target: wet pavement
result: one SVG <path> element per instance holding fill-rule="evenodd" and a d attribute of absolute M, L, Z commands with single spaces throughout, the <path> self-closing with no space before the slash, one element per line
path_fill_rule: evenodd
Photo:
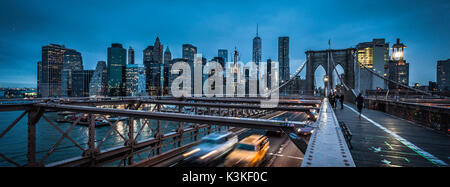
<path fill-rule="evenodd" d="M 363 109 L 363 117 L 359 118 L 355 105 L 346 103 L 343 110 L 338 107 L 335 111 L 338 121 L 343 121 L 348 127 L 353 135 L 351 142 L 354 148 L 350 150 L 354 161 L 357 167 L 432 167 L 447 166 L 450 162 L 450 138 L 449 136 L 421 126 L 417 124 L 379 111 Z"/>

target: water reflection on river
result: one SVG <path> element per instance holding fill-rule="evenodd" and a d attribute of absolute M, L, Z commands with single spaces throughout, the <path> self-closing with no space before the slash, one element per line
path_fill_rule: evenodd
<path fill-rule="evenodd" d="M 0 140 L 0 152 L 11 159 L 20 164 L 25 164 L 27 159 L 27 114 L 4 136 Z M 41 118 L 37 125 L 36 129 L 37 137 L 36 141 L 37 145 L 36 149 L 38 162 L 41 160 L 60 138 L 62 134 L 45 120 Z M 82 151 L 78 148 L 68 139 L 65 137 L 57 148 L 45 161 L 46 164 L 82 155 Z M 76 125 L 68 135 L 84 149 L 87 149 L 88 135 L 88 126 Z M 0 132 L 2 132 L 18 117 L 24 112 L 22 111 L 14 111 L 12 112 L 0 112 Z M 117 132 L 113 131 L 101 146 L 101 150 L 123 145 L 124 141 Z M 137 140 L 147 139 L 155 136 L 151 129 L 156 130 L 157 124 L 157 120 L 150 120 L 149 125 L 145 126 Z M 100 143 L 112 126 L 96 127 L 96 144 Z M 126 139 L 128 132 L 128 128 L 127 121 L 120 121 L 117 125 L 117 129 Z M 179 123 L 175 122 L 161 121 L 163 130 L 167 126 L 165 132 L 169 132 L 174 131 Z M 135 119 L 134 137 L 138 132 L 144 124 L 144 119 Z M 72 123 L 58 123 L 54 122 L 62 131 L 66 132 L 70 127 Z M 56 112 L 49 112 L 44 114 L 50 119 L 54 120 L 58 117 Z M 0 166 L 14 166 L 1 157 L 0 157 Z M 191 124 L 183 124 L 186 126 Z"/>

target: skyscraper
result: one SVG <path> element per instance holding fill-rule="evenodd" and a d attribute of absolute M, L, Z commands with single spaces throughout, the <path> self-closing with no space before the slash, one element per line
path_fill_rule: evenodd
<path fill-rule="evenodd" d="M 130 46 L 128 50 L 128 64 L 135 64 L 135 56 L 134 49 Z"/>
<path fill-rule="evenodd" d="M 89 95 L 90 83 L 93 75 L 95 71 L 93 70 L 76 70 L 72 72 L 71 80 L 72 78 L 72 96 L 75 97 L 88 97 Z"/>
<path fill-rule="evenodd" d="M 441 60 L 437 61 L 437 85 L 440 91 L 450 91 L 450 59 L 446 59 L 448 60 Z"/>
<path fill-rule="evenodd" d="M 266 71 L 267 75 L 267 82 L 266 80 L 267 87 L 269 90 L 273 88 L 271 88 L 272 72 L 272 61 L 269 57 L 269 59 L 267 59 L 267 67 Z"/>
<path fill-rule="evenodd" d="M 143 55 L 143 62 L 150 61 L 154 60 L 153 59 L 153 51 L 154 47 L 152 46 L 148 46 L 145 50 L 144 48 Z"/>
<path fill-rule="evenodd" d="M 75 50 L 71 49 L 67 49 L 64 54 L 63 59 L 62 80 L 62 91 L 61 95 L 67 97 L 71 97 L 72 95 L 72 72 L 75 71 L 79 71 L 83 70 L 83 65 L 81 53 L 80 53 Z"/>
<path fill-rule="evenodd" d="M 226 64 L 228 61 L 228 50 L 224 49 L 219 49 L 218 52 L 218 57 L 224 58 L 223 59 Z"/>
<path fill-rule="evenodd" d="M 148 94 L 146 92 L 146 83 L 145 68 L 143 67 L 139 67 L 138 72 L 138 86 L 137 95 L 142 96 L 147 96 Z"/>
<path fill-rule="evenodd" d="M 252 61 L 257 65 L 256 68 L 257 73 L 257 77 L 259 77 L 259 67 L 261 60 L 262 52 L 261 39 L 258 35 L 258 26 L 257 24 L 256 32 L 256 36 L 253 40 L 253 50 Z M 259 93 L 259 78 L 256 80 L 257 84 L 256 89 L 258 95 Z"/>
<path fill-rule="evenodd" d="M 261 47 L 261 39 L 258 35 L 258 25 L 257 27 L 256 36 L 253 40 L 253 50 L 252 61 L 255 62 L 256 65 L 259 65 L 261 61 L 262 50 Z"/>
<path fill-rule="evenodd" d="M 146 81 L 146 89 L 147 93 L 151 96 L 157 96 L 161 95 L 161 66 L 163 62 L 163 46 L 160 42 L 159 37 L 157 37 L 154 46 L 150 46 L 145 49 L 144 52 L 144 62 Z"/>
<path fill-rule="evenodd" d="M 126 68 L 126 95 L 129 96 L 137 96 L 139 93 L 139 83 L 140 79 L 142 76 L 140 78 L 140 73 L 141 75 L 143 70 L 145 69 L 137 64 L 128 64 Z"/>
<path fill-rule="evenodd" d="M 165 51 L 164 54 L 164 63 L 163 84 L 163 94 L 164 96 L 168 96 L 169 92 L 169 78 L 170 80 L 169 74 L 170 76 L 169 72 L 171 69 L 173 64 L 171 62 L 172 58 L 171 53 L 168 46 L 167 46 Z"/>
<path fill-rule="evenodd" d="M 182 58 L 189 59 L 187 60 L 194 61 L 194 55 L 197 54 L 197 47 L 196 47 L 191 44 L 183 44 L 182 47 Z"/>
<path fill-rule="evenodd" d="M 107 60 L 108 88 L 108 95 L 111 96 L 124 96 L 125 94 L 125 79 L 126 57 L 126 49 L 122 48 L 122 44 L 114 43 L 108 48 L 107 57 L 108 55 Z"/>
<path fill-rule="evenodd" d="M 290 76 L 289 63 L 289 37 L 279 37 L 278 44 L 278 51 L 279 71 L 279 77 L 280 85 L 284 82 L 289 80 Z"/>
<path fill-rule="evenodd" d="M 154 44 L 153 51 L 153 60 L 157 61 L 160 64 L 164 63 L 163 62 L 163 46 L 160 41 L 159 37 L 157 37 Z"/>
<path fill-rule="evenodd" d="M 235 50 L 233 54 L 233 58 L 235 65 L 239 60 L 239 53 L 235 47 Z"/>
<path fill-rule="evenodd" d="M 89 84 L 89 96 L 104 96 L 106 91 L 107 85 L 107 69 L 106 62 L 104 61 L 98 61 L 96 68 L 92 76 L 91 81 Z"/>
<path fill-rule="evenodd" d="M 42 58 L 40 66 L 38 68 L 40 67 L 39 74 L 40 80 L 38 80 L 39 87 L 38 92 L 39 97 L 50 97 L 61 96 L 62 90 L 62 76 L 63 60 L 65 51 L 67 50 L 64 45 L 50 44 L 42 47 Z"/>

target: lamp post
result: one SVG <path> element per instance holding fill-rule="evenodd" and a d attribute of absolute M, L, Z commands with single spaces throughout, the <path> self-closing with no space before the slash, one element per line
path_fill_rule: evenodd
<path fill-rule="evenodd" d="M 328 77 L 326 74 L 323 79 L 324 81 L 325 93 L 325 97 L 329 96 L 328 95 L 328 80 L 329 82 Z"/>

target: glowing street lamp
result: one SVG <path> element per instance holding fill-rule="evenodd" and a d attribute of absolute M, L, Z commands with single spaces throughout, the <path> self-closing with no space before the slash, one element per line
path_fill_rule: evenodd
<path fill-rule="evenodd" d="M 325 91 L 325 96 L 328 96 L 328 82 L 329 80 L 327 75 L 325 75 L 323 81 L 324 79 Z"/>
<path fill-rule="evenodd" d="M 397 43 L 392 46 L 392 57 L 394 61 L 403 61 L 404 57 L 404 49 L 407 47 L 402 43 L 400 43 L 400 39 L 397 39 Z"/>

